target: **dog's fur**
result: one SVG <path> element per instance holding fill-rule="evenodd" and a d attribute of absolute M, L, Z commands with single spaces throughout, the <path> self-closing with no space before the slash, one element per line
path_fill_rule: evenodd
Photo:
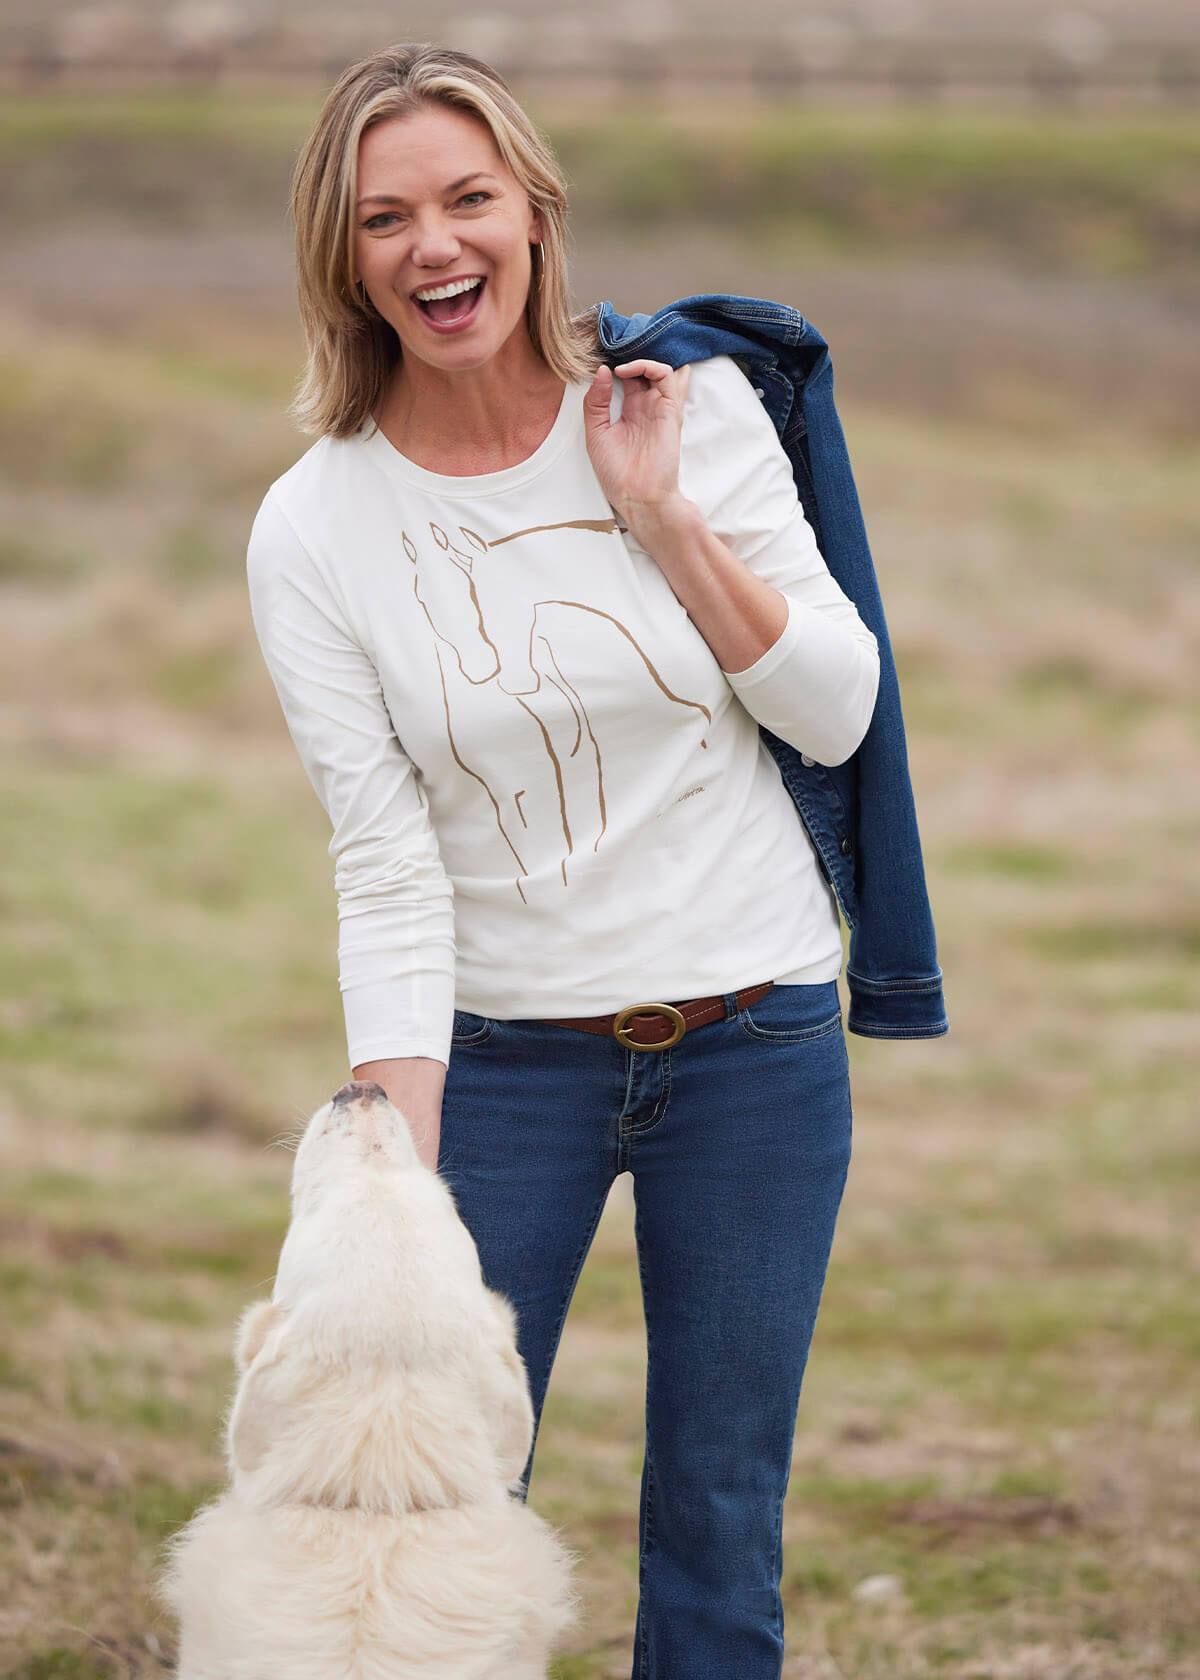
<path fill-rule="evenodd" d="M 239 1326 L 235 1356 L 240 1378 L 225 1430 L 231 1486 L 173 1538 L 158 1588 L 181 1621 L 180 1680 L 544 1680 L 551 1648 L 578 1613 L 569 1554 L 554 1531 L 515 1496 L 534 1434 L 532 1408 L 511 1305 L 483 1283 L 477 1251 L 444 1183 L 419 1161 L 406 1122 L 377 1085 L 349 1085 L 312 1117 L 297 1151 L 292 1182 L 292 1220 L 281 1252 L 273 1298 L 248 1308 Z"/>

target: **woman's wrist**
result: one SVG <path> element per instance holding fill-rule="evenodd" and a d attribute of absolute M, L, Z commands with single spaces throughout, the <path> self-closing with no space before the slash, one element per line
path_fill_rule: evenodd
<path fill-rule="evenodd" d="M 436 1171 L 440 1137 L 441 1108 L 446 1071 L 446 1065 L 433 1058 L 423 1057 L 380 1058 L 358 1065 L 352 1070 L 354 1078 L 373 1081 L 382 1087 L 390 1101 L 404 1116 L 420 1158 L 425 1165 Z"/>
<path fill-rule="evenodd" d="M 738 673 L 750 667 L 777 642 L 789 619 L 789 603 L 783 593 L 758 576 L 710 529 L 699 508 L 683 500 L 649 519 L 641 532 L 631 524 L 634 536 L 658 566 L 690 618 L 725 672 Z"/>
<path fill-rule="evenodd" d="M 641 547 L 661 564 L 671 551 L 699 536 L 707 528 L 698 505 L 676 490 L 656 499 L 624 502 L 619 510 L 624 522 Z"/>

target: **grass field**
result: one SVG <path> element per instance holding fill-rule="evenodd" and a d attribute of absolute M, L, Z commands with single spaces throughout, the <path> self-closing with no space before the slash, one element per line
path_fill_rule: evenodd
<path fill-rule="evenodd" d="M 633 228 L 697 225 L 776 246 L 879 251 L 918 244 L 988 255 L 1020 255 L 1039 266 L 1138 274 L 1192 263 L 1200 222 L 1200 121 L 1152 114 L 1115 121 L 980 113 L 856 114 L 811 109 L 747 121 L 744 112 L 697 111 L 694 121 L 651 119 L 634 108 L 596 119 L 550 108 L 539 112 L 590 222 Z M 111 95 L 9 100 L 0 114 L 0 210 L 27 225 L 60 224 L 65 213 L 87 226 L 108 215 L 155 228 L 203 229 L 283 221 L 288 171 L 319 99 L 258 100 L 215 94 L 132 98 Z"/>
<path fill-rule="evenodd" d="M 1003 407 L 990 383 L 1010 344 L 1004 325 L 963 335 L 956 401 L 870 400 L 869 363 L 890 353 L 889 323 L 867 295 L 853 327 L 863 377 L 842 405 L 896 650 L 952 1031 L 943 1041 L 887 1044 L 850 1037 L 856 1151 L 799 1417 L 785 1527 L 786 1680 L 1190 1680 L 1200 1676 L 1197 1130 L 1200 788 L 1197 784 L 1197 444 L 1183 389 L 1192 339 L 1155 365 L 1173 395 L 1168 426 L 1137 405 L 1094 425 L 1088 385 L 1024 369 L 1020 409 Z M 289 1154 L 273 1146 L 345 1078 L 327 825 L 295 758 L 252 636 L 241 571 L 247 524 L 266 486 L 304 447 L 280 416 L 294 375 L 294 329 L 274 294 L 203 293 L 155 272 L 116 191 L 77 234 L 78 269 L 45 274 L 49 305 L 14 280 L 0 315 L 0 604 L 8 636 L 0 687 L 3 948 L 0 952 L 0 1675 L 13 1680 L 154 1676 L 170 1664 L 174 1629 L 148 1590 L 162 1542 L 220 1482 L 219 1432 L 238 1310 L 269 1287 L 285 1223 Z M 644 1354 L 628 1180 L 618 1181 L 585 1266 L 548 1396 L 529 1497 L 583 1555 L 584 1622 L 556 1680 L 627 1675 L 635 1605 Z M 138 307 L 97 303 L 88 251 L 138 251 Z M 79 141 L 60 111 L 51 109 L 31 158 Z M 202 263 L 216 233 L 188 210 L 177 229 Z M 1023 292 L 1031 330 L 1061 292 L 1039 278 Z M 757 254 L 745 290 L 781 291 L 783 269 Z M 963 261 L 957 234 L 924 246 L 929 263 Z M 620 271 L 627 253 L 610 231 L 593 263 Z M 266 118 L 273 184 L 288 126 Z M 45 251 L 46 224 L 28 221 L 27 251 Z M 729 257 L 718 228 L 712 272 Z"/>

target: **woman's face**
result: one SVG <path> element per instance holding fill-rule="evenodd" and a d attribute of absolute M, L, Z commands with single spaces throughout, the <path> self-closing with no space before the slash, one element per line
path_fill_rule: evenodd
<path fill-rule="evenodd" d="M 485 123 L 469 114 L 431 103 L 410 115 L 384 120 L 366 131 L 359 144 L 354 250 L 356 271 L 377 311 L 396 329 L 404 354 L 446 371 L 467 371 L 485 365 L 517 333 L 526 335 L 524 313 L 532 270 L 531 246 L 540 240 L 540 222 L 519 182 L 504 162 Z M 433 298 L 429 293 L 448 286 L 455 290 L 450 298 Z"/>

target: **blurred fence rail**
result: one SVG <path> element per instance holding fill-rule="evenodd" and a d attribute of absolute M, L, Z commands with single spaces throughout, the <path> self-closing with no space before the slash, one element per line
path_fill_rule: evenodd
<path fill-rule="evenodd" d="M 862 39 L 820 51 L 772 38 L 687 36 L 655 43 L 578 40 L 565 52 L 561 41 L 532 36 L 517 50 L 484 52 L 521 96 L 551 101 L 563 98 L 602 106 L 635 96 L 640 103 L 693 111 L 698 101 L 758 105 L 837 102 L 1099 108 L 1192 109 L 1200 102 L 1200 41 L 1113 40 L 1099 54 L 1077 53 L 1013 39 Z M 378 43 L 340 39 L 335 53 L 331 43 L 214 42 L 179 45 L 138 44 L 135 51 L 86 37 L 54 46 L 0 45 L 0 86 L 12 92 L 100 92 L 142 88 L 266 89 L 307 93 L 329 84 L 346 65 Z"/>

